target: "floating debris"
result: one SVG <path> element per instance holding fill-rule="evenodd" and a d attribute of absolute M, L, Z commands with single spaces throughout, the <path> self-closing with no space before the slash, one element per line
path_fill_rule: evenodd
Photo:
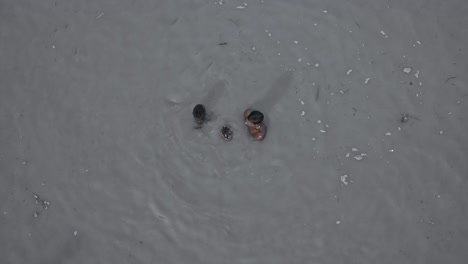
<path fill-rule="evenodd" d="M 392 149 L 390 149 L 389 152 L 394 152 L 394 150 Z"/>
<path fill-rule="evenodd" d="M 411 68 L 404 68 L 403 71 L 404 73 L 409 74 L 411 72 Z"/>
<path fill-rule="evenodd" d="M 33 193 L 36 203 L 37 204 L 38 204 L 42 205 L 45 210 L 47 210 L 49 208 L 50 204 L 50 202 L 44 199 L 41 199 L 37 194 Z"/>
<path fill-rule="evenodd" d="M 337 226 L 338 225 L 341 224 L 341 221 L 337 220 L 339 221 L 336 221 Z"/>
<path fill-rule="evenodd" d="M 356 148 L 352 148 L 353 153 L 354 152 L 358 151 L 358 149 Z"/>
<path fill-rule="evenodd" d="M 326 133 L 326 131 L 324 130 L 320 130 L 321 133 Z"/>
<path fill-rule="evenodd" d="M 355 159 L 359 161 L 363 159 L 364 158 L 360 155 L 357 155 L 353 157 L 355 158 Z"/>
<path fill-rule="evenodd" d="M 317 120 L 317 124 L 318 122 L 319 124 L 323 122 L 321 120 Z"/>
<path fill-rule="evenodd" d="M 370 79 L 371 78 L 366 78 L 364 83 L 367 84 L 369 83 Z"/>
<path fill-rule="evenodd" d="M 302 58 L 300 58 L 299 57 L 298 62 L 301 62 L 302 60 Z"/>
<path fill-rule="evenodd" d="M 344 185 L 348 185 L 347 179 L 348 175 L 342 175 L 341 177 L 341 181 Z"/>
<path fill-rule="evenodd" d="M 305 115 L 305 111 L 302 111 L 301 114 L 301 116 L 304 116 Z"/>
<path fill-rule="evenodd" d="M 73 234 L 75 236 L 77 236 L 78 232 L 79 231 L 74 231 Z"/>
<path fill-rule="evenodd" d="M 328 13 L 328 11 L 327 10 L 323 10 L 323 13 Z"/>
<path fill-rule="evenodd" d="M 296 44 L 300 43 L 296 40 L 296 41 L 293 42 Z"/>
<path fill-rule="evenodd" d="M 389 132 L 388 132 L 384 135 L 389 136 L 392 134 Z"/>
<path fill-rule="evenodd" d="M 438 132 L 440 133 L 438 134 L 443 135 L 444 131 L 443 132 L 442 130 Z"/>
<path fill-rule="evenodd" d="M 415 72 L 415 77 L 418 78 L 419 78 L 419 73 L 420 73 L 418 69 L 416 73 Z"/>
<path fill-rule="evenodd" d="M 352 71 L 352 69 L 350 69 L 347 71 L 347 75 L 351 75 L 350 74 Z"/>
<path fill-rule="evenodd" d="M 350 155 L 350 153 L 347 153 L 345 156 L 347 159 Z"/>
<path fill-rule="evenodd" d="M 402 116 L 400 120 L 401 123 L 407 123 L 409 120 L 409 115 L 407 114 L 402 114 Z"/>
<path fill-rule="evenodd" d="M 319 67 L 319 63 L 317 63 L 316 62 L 315 67 Z"/>

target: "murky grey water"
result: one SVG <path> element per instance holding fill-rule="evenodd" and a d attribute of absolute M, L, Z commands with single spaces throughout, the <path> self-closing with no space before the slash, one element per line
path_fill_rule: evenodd
<path fill-rule="evenodd" d="M 467 256 L 468 153 L 467 24 L 468 4 L 463 0 L 439 1 L 250 1 L 168 1 L 42 1 L 10 0 L 0 1 L 0 213 L 0 263 L 436 263 L 465 263 Z M 241 114 L 250 106 L 265 112 L 268 134 L 264 142 L 254 142 L 248 135 Z M 201 129 L 194 129 L 191 111 L 196 103 L 204 103 L 212 113 L 213 120 Z M 218 131 L 226 123 L 234 129 L 234 140 L 225 143 Z M 407 122 L 401 123 L 402 114 L 408 114 Z"/>

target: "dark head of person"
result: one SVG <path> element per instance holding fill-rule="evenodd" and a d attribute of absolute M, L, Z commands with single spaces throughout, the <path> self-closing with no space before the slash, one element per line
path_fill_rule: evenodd
<path fill-rule="evenodd" d="M 206 119 L 206 111 L 205 106 L 201 104 L 197 104 L 194 108 L 192 113 L 194 118 L 196 122 L 201 123 L 203 123 Z"/>
<path fill-rule="evenodd" d="M 264 119 L 264 115 L 260 111 L 256 111 L 256 110 L 250 113 L 248 117 L 248 120 L 254 124 L 261 124 Z"/>

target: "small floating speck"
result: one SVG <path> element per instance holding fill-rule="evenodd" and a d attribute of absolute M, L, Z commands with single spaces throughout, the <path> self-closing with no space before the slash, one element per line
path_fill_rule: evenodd
<path fill-rule="evenodd" d="M 422 86 L 422 82 L 419 82 L 419 86 Z"/>
<path fill-rule="evenodd" d="M 367 156 L 367 154 L 365 153 L 361 153 L 362 158 L 363 157 Z"/>
<path fill-rule="evenodd" d="M 436 196 L 439 198 L 442 196 L 438 195 Z"/>
<path fill-rule="evenodd" d="M 369 83 L 370 79 L 371 78 L 366 78 L 364 83 L 367 84 Z"/>
<path fill-rule="evenodd" d="M 313 139 L 312 137 L 312 141 L 315 141 L 316 140 L 315 136 Z"/>
<path fill-rule="evenodd" d="M 392 149 L 390 149 L 389 152 L 394 152 L 394 150 Z"/>
<path fill-rule="evenodd" d="M 392 134 L 389 132 L 388 132 L 384 135 L 389 136 Z"/>
<path fill-rule="evenodd" d="M 279 57 L 281 54 L 282 53 L 278 53 Z"/>
<path fill-rule="evenodd" d="M 353 157 L 355 158 L 355 159 L 359 161 L 363 159 L 364 158 L 360 155 L 357 155 Z"/>
<path fill-rule="evenodd" d="M 326 133 L 326 131 L 324 130 L 320 130 L 321 133 Z"/>
<path fill-rule="evenodd" d="M 347 153 L 345 156 L 347 159 L 350 155 L 350 153 Z"/>
<path fill-rule="evenodd" d="M 398 130 L 401 131 L 401 127 L 398 127 Z"/>
<path fill-rule="evenodd" d="M 444 131 L 443 132 L 442 130 L 438 132 L 440 133 L 438 134 L 443 135 Z"/>
<path fill-rule="evenodd" d="M 73 233 L 75 237 L 78 233 L 78 231 L 75 231 Z"/>
<path fill-rule="evenodd" d="M 302 111 L 301 114 L 301 116 L 304 116 L 305 115 L 305 111 Z"/>
<path fill-rule="evenodd" d="M 415 77 L 418 78 L 419 78 L 419 73 L 420 73 L 418 69 L 416 73 L 415 72 Z"/>
<path fill-rule="evenodd" d="M 245 6 L 238 6 L 235 8 L 241 9 L 245 8 Z"/>
<path fill-rule="evenodd" d="M 317 63 L 316 62 L 315 67 L 319 67 L 319 63 Z"/>
<path fill-rule="evenodd" d="M 353 153 L 354 152 L 358 151 L 358 149 L 356 148 L 352 148 Z"/>
<path fill-rule="evenodd" d="M 300 43 L 296 40 L 293 42 L 296 44 Z"/>
<path fill-rule="evenodd" d="M 317 120 L 317 123 L 321 124 L 319 123 L 323 122 L 321 120 Z"/>
<path fill-rule="evenodd" d="M 350 74 L 352 71 L 352 69 L 350 69 L 347 71 L 347 75 L 351 75 Z"/>
<path fill-rule="evenodd" d="M 328 13 L 328 11 L 327 10 L 323 10 L 323 13 Z"/>
<path fill-rule="evenodd" d="M 337 226 L 338 225 L 342 222 L 338 220 L 339 221 L 336 221 Z"/>
<path fill-rule="evenodd" d="M 302 58 L 300 58 L 299 57 L 298 62 L 301 62 L 302 60 Z"/>
<path fill-rule="evenodd" d="M 417 44 L 421 45 L 421 42 L 419 41 L 417 41 Z"/>
<path fill-rule="evenodd" d="M 255 52 L 256 48 L 255 45 L 254 47 L 253 45 L 252 50 L 254 50 Z"/>
<path fill-rule="evenodd" d="M 56 48 L 55 45 L 52 45 L 52 48 L 55 49 Z"/>
<path fill-rule="evenodd" d="M 404 73 L 409 74 L 411 72 L 411 68 L 404 68 L 403 71 Z"/>

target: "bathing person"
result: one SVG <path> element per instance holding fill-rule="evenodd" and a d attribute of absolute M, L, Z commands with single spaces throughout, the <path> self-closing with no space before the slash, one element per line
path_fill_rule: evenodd
<path fill-rule="evenodd" d="M 223 127 L 222 125 L 221 132 L 222 135 L 224 140 L 229 141 L 231 140 L 233 136 L 233 132 L 230 126 L 228 125 L 224 125 Z"/>
<path fill-rule="evenodd" d="M 201 126 L 204 122 L 208 121 L 206 110 L 204 105 L 200 104 L 197 104 L 194 108 L 192 112 L 193 117 L 194 117 L 196 123 L 201 127 Z"/>
<path fill-rule="evenodd" d="M 262 112 L 255 110 L 251 109 L 247 109 L 244 113 L 245 123 L 248 127 L 251 134 L 256 140 L 262 140 L 265 138 L 266 134 L 266 127 L 263 123 L 264 116 Z"/>

